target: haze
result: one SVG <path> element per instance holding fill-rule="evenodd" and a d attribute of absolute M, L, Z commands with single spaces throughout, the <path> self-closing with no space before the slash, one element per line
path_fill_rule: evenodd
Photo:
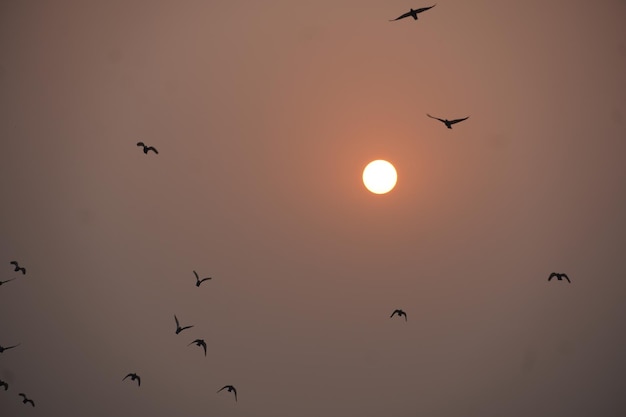
<path fill-rule="evenodd" d="M 388 21 L 411 9 L 435 3 L 404 1 L 86 1 L 50 2 L 3 1 L 0 5 L 0 280 L 18 278 L 0 287 L 0 346 L 22 344 L 0 354 L 0 378 L 11 386 L 0 394 L 2 416 L 217 416 L 283 417 L 626 416 L 623 388 L 625 337 L 626 161 L 626 1 L 442 1 L 415 20 Z M 389 159 L 398 171 L 398 184 L 390 194 L 376 197 L 362 186 L 361 171 L 373 159 Z M 425 113 L 448 119 L 471 116 L 451 130 Z M 207 354 L 188 344 L 198 337 L 207 340 Z M 551 272 L 566 273 L 573 282 L 546 280 Z M 159 154 L 142 154 L 138 140 L 158 148 Z M 238 388 L 238 402 L 227 391 L 215 392 L 228 383 Z M 175 334 L 174 314 L 191 329 Z M 141 387 L 123 377 L 131 371 L 142 376 Z M 196 287 L 192 270 L 212 279 Z M 12 271 L 12 259 L 28 269 L 25 276 Z M 35 408 L 22 404 L 19 391 L 36 401 Z M 395 308 L 405 310 L 409 318 L 389 317 Z"/>

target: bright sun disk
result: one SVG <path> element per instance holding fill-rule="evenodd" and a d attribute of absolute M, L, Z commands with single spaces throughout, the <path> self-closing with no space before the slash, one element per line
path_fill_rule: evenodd
<path fill-rule="evenodd" d="M 387 161 L 383 160 L 374 160 L 366 166 L 363 172 L 363 182 L 366 188 L 373 193 L 378 194 L 384 194 L 390 191 L 395 187 L 397 180 L 397 173 L 393 165 Z"/>

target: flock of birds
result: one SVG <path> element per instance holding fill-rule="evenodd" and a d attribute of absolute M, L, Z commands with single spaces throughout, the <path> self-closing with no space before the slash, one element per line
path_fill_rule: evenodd
<path fill-rule="evenodd" d="M 177 335 L 186 330 L 194 327 L 194 325 L 189 325 L 181 326 L 178 317 L 174 314 L 175 326 L 176 324 L 175 333 Z M 188 344 L 187 346 L 195 345 L 203 348 L 204 355 L 207 356 L 207 345 L 204 339 L 197 338 Z M 122 378 L 123 381 L 129 378 L 131 382 L 136 381 L 139 388 L 141 385 L 141 378 L 136 372 L 131 372 Z M 571 283 L 567 274 L 552 272 L 548 277 L 548 282 L 555 278 L 560 281 L 564 279 Z M 405 321 L 408 321 L 407 313 L 401 309 L 395 309 L 389 318 L 398 317 L 404 317 Z M 234 385 L 225 385 L 216 392 L 219 393 L 225 389 L 234 394 L 235 401 L 237 401 L 237 391 Z M 23 404 L 29 404 L 34 408 L 35 402 L 23 393 L 18 394 L 22 399 Z M 213 277 L 206 277 L 201 279 L 195 270 L 193 272 L 196 279 L 196 286 L 199 287 L 204 281 L 211 280 Z M 26 272 L 25 268 L 19 266 L 15 260 L 10 263 L 14 266 L 14 271 L 21 271 L 24 275 Z M 19 342 L 18 344 L 9 346 L 0 346 L 0 354 L 6 351 L 20 346 Z M 0 386 L 7 392 L 9 385 L 6 381 L 0 380 Z M 13 278 L 8 280 L 0 282 L 3 283 L 11 281 L 17 278 Z"/>
<path fill-rule="evenodd" d="M 416 9 L 412 9 L 398 17 L 389 21 L 397 21 L 412 16 L 414 20 L 418 20 L 418 14 L 424 12 L 433 8 L 435 5 Z M 448 129 L 452 129 L 452 125 L 467 120 L 469 116 L 462 118 L 450 120 L 432 116 L 429 114 L 425 114 L 430 118 L 437 120 L 443 123 Z M 151 151 L 158 156 L 158 150 L 153 146 L 149 146 L 142 142 L 137 142 L 136 146 L 142 148 L 143 153 L 147 154 Z M 187 346 L 195 345 L 202 348 L 206 357 L 207 353 L 207 345 L 204 339 L 198 338 L 189 343 Z M 139 388 L 141 385 L 141 376 L 134 372 L 131 372 L 122 378 L 123 381 L 129 378 L 131 382 L 136 381 Z M 564 279 L 571 283 L 568 274 L 552 272 L 548 278 L 548 282 L 555 278 L 560 281 Z M 176 326 L 175 333 L 177 335 L 184 331 L 193 327 L 192 325 L 181 326 L 178 318 L 175 314 L 174 317 Z M 225 385 L 216 392 L 218 393 L 224 390 L 233 393 L 235 401 L 237 401 L 237 391 L 234 385 Z M 398 317 L 404 317 L 405 321 L 408 321 L 407 313 L 401 309 L 395 309 L 389 318 Z M 22 403 L 35 407 L 35 402 L 31 399 L 27 397 L 25 393 L 20 392 L 18 396 L 22 397 Z M 20 266 L 16 260 L 9 263 L 14 267 L 14 272 L 21 272 L 24 276 L 26 273 L 26 269 Z M 195 286 L 200 287 L 203 282 L 212 279 L 211 277 L 200 278 L 196 271 L 193 271 L 196 279 Z M 0 354 L 6 351 L 20 346 L 19 342 L 18 344 L 9 346 L 0 346 Z M 6 381 L 0 380 L 0 388 L 4 388 L 4 392 L 9 389 L 9 385 Z M 0 280 L 0 286 L 16 279 L 16 277 L 5 280 Z"/>
<path fill-rule="evenodd" d="M 194 325 L 189 325 L 181 326 L 180 322 L 177 316 L 174 314 L 175 326 L 176 324 L 175 333 L 177 335 L 186 330 L 194 327 Z M 187 345 L 188 346 L 195 345 L 202 348 L 206 357 L 207 353 L 207 345 L 204 339 L 197 338 Z M 141 376 L 135 372 L 131 372 L 122 378 L 123 381 L 129 378 L 131 382 L 136 381 L 139 388 L 141 385 Z M 232 385 L 228 384 L 219 389 L 216 393 L 226 390 L 233 393 L 235 401 L 237 401 L 237 389 Z M 212 279 L 212 277 L 208 277 L 200 278 L 197 272 L 194 269 L 193 273 L 196 279 L 195 287 L 200 287 L 202 283 Z M 11 261 L 10 264 L 14 266 L 14 272 L 21 272 L 24 276 L 26 273 L 26 268 L 20 267 L 18 261 Z M 25 393 L 20 393 L 18 394 L 22 399 L 23 404 L 29 404 L 33 407 L 35 407 L 35 402 L 31 399 L 27 397 Z M 9 346 L 4 346 L 0 345 L 0 354 L 6 351 L 20 346 L 20 343 Z M 9 389 L 9 383 L 0 379 L 0 388 L 4 388 L 4 392 Z M 1 284 L 17 279 L 15 277 L 4 281 L 0 281 Z M 154 148 L 150 147 L 155 153 L 159 153 Z"/>

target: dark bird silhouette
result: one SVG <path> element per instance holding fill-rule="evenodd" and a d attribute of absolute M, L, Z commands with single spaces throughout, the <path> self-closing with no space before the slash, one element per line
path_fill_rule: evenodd
<path fill-rule="evenodd" d="M 195 344 L 200 347 L 200 346 L 203 347 L 205 356 L 206 356 L 207 352 L 207 346 L 204 340 L 202 339 L 196 339 L 187 346 L 189 346 L 193 344 Z"/>
<path fill-rule="evenodd" d="M 142 142 L 138 142 L 137 145 L 139 147 L 143 147 L 143 151 L 145 155 L 146 154 L 150 151 L 152 151 L 156 154 L 158 154 L 158 152 L 156 148 L 152 146 L 147 146 Z"/>
<path fill-rule="evenodd" d="M 229 391 L 227 392 L 233 392 L 235 397 L 236 402 L 237 400 L 237 393 L 236 388 L 232 385 L 225 385 L 225 386 L 218 390 L 217 393 L 218 393 L 223 390 L 226 389 Z"/>
<path fill-rule="evenodd" d="M 2 380 L 0 380 L 0 387 L 4 387 L 5 392 L 9 387 L 8 383 Z"/>
<path fill-rule="evenodd" d="M 0 280 L 0 285 L 4 284 L 13 280 L 17 278 L 12 278 L 7 280 L 1 281 Z"/>
<path fill-rule="evenodd" d="M 11 261 L 10 264 L 14 265 L 14 271 L 20 271 L 23 273 L 21 274 L 26 274 L 26 270 L 24 267 L 20 267 L 17 261 Z"/>
<path fill-rule="evenodd" d="M 179 325 L 179 322 L 175 314 L 176 328 L 176 334 L 178 334 L 182 331 L 189 328 L 194 327 L 193 325 L 186 326 L 182 327 Z"/>
<path fill-rule="evenodd" d="M 34 408 L 35 406 L 35 404 L 33 400 L 26 397 L 27 396 L 23 393 L 19 393 L 18 395 L 22 397 L 23 397 L 23 401 L 21 401 L 25 404 L 30 403 Z"/>
<path fill-rule="evenodd" d="M 131 381 L 137 381 L 139 387 L 141 384 L 141 378 L 135 373 L 130 373 L 126 375 L 122 380 L 124 380 L 129 377 L 131 378 Z"/>
<path fill-rule="evenodd" d="M 414 18 L 414 20 L 418 20 L 418 14 L 428 10 L 434 7 L 435 7 L 436 4 L 432 6 L 420 8 L 415 10 L 411 8 L 410 11 L 394 19 L 390 20 L 391 21 L 396 21 L 410 16 Z"/>
<path fill-rule="evenodd" d="M 452 129 L 452 125 L 468 119 L 470 117 L 469 116 L 464 118 L 456 119 L 453 120 L 443 119 L 431 116 L 432 115 L 427 114 L 428 117 L 438 120 L 445 124 L 447 128 Z"/>
<path fill-rule="evenodd" d="M 400 316 L 404 316 L 406 322 L 407 320 L 407 315 L 404 311 L 400 309 L 395 309 L 390 317 L 391 318 L 395 315 L 397 314 L 400 318 Z"/>
<path fill-rule="evenodd" d="M 196 278 L 196 286 L 198 287 L 200 286 L 202 282 L 212 279 L 212 277 L 208 277 L 201 279 L 199 279 L 199 277 L 196 271 L 194 270 L 193 272 Z"/>
<path fill-rule="evenodd" d="M 8 350 L 16 347 L 20 345 L 20 344 L 16 345 L 15 345 L 7 347 L 0 346 L 0 353 L 2 353 L 6 350 Z"/>
<path fill-rule="evenodd" d="M 571 282 L 567 274 L 563 273 L 558 273 L 552 272 L 549 276 L 548 281 L 549 281 L 554 277 L 556 277 L 559 281 L 563 279 L 564 277 L 570 284 Z"/>

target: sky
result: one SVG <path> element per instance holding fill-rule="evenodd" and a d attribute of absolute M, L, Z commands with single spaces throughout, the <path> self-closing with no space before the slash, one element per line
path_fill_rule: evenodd
<path fill-rule="evenodd" d="M 284 0 L 148 1 L 5 1 L 0 9 L 0 280 L 16 279 L 0 286 L 0 346 L 21 345 L 0 354 L 0 378 L 10 385 L 0 396 L 2 416 L 160 416 L 283 417 L 624 416 L 626 412 L 623 390 L 626 300 L 624 253 L 626 246 L 626 29 L 626 1 L 440 1 L 418 19 L 388 20 L 429 3 L 363 0 L 297 2 Z M 363 168 L 373 159 L 389 159 L 399 172 L 396 188 L 386 195 L 370 194 L 360 181 Z M 449 129 L 425 113 L 444 118 L 471 117 Z M 546 280 L 551 272 L 566 273 L 573 282 Z M 143 154 L 138 141 L 157 147 L 159 154 Z M 175 335 L 174 315 L 191 328 Z M 215 391 L 230 383 L 238 389 L 238 402 L 231 393 Z M 206 340 L 207 354 L 190 344 L 196 337 Z M 141 386 L 122 378 L 131 371 L 140 374 Z M 196 288 L 193 272 L 212 279 Z M 389 316 L 397 307 L 407 312 L 408 320 Z M 28 270 L 25 276 L 12 270 L 13 259 Z M 35 408 L 21 403 L 20 391 L 37 403 Z"/>

